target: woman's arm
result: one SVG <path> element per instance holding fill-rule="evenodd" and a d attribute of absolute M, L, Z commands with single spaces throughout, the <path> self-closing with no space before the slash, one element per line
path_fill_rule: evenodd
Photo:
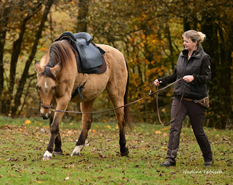
<path fill-rule="evenodd" d="M 205 84 L 209 83 L 209 82 L 211 79 L 211 64 L 210 60 L 211 60 L 209 56 L 207 54 L 203 59 L 201 67 L 201 74 L 199 75 L 193 74 L 194 79 L 193 81 L 197 84 Z"/>

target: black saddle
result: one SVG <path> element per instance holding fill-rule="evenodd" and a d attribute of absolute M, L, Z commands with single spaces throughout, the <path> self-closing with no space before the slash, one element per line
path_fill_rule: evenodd
<path fill-rule="evenodd" d="M 69 40 L 71 45 L 75 50 L 78 53 L 77 58 L 77 62 L 78 70 L 79 72 L 91 74 L 92 73 L 98 73 L 96 74 L 102 73 L 106 71 L 106 63 L 103 56 L 106 52 L 101 48 L 92 43 L 93 38 L 89 33 L 83 32 L 76 33 L 74 34 L 68 31 L 67 31 L 63 33 L 62 33 L 60 37 L 54 41 L 64 40 L 63 39 Z"/>

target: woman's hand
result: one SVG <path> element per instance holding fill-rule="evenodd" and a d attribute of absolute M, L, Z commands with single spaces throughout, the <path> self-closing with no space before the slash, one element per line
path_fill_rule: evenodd
<path fill-rule="evenodd" d="M 192 82 L 194 79 L 193 75 L 187 75 L 183 77 L 184 78 L 182 79 L 188 83 Z"/>
<path fill-rule="evenodd" d="M 157 78 L 154 82 L 155 87 L 156 86 L 159 86 L 159 82 Z"/>

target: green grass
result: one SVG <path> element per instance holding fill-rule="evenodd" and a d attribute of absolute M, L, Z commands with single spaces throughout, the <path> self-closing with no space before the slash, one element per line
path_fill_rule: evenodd
<path fill-rule="evenodd" d="M 49 133 L 48 122 L 38 118 L 34 118 L 29 121 L 26 119 L 13 119 L 0 117 L 0 143 L 1 147 L 0 154 L 0 184 L 87 184 L 179 184 L 232 184 L 233 180 L 233 150 L 232 146 L 233 134 L 232 130 L 218 130 L 209 128 L 205 128 L 206 133 L 210 141 L 215 161 L 214 166 L 207 168 L 203 167 L 203 158 L 191 128 L 187 127 L 183 128 L 182 131 L 177 160 L 177 166 L 169 168 L 160 167 L 160 163 L 164 162 L 166 155 L 169 131 L 169 127 L 142 123 L 140 124 L 135 124 L 132 131 L 127 131 L 126 139 L 130 153 L 128 157 L 119 157 L 118 130 L 116 123 L 93 123 L 85 146 L 81 156 L 75 157 L 70 156 L 81 130 L 81 123 L 62 122 L 61 127 L 61 131 L 64 155 L 55 157 L 48 161 L 42 161 L 42 158 L 48 144 L 50 134 Z"/>

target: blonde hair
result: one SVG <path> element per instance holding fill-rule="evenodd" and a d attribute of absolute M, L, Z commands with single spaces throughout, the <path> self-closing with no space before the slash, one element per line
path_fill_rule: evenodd
<path fill-rule="evenodd" d="M 185 32 L 182 34 L 182 37 L 186 37 L 191 39 L 193 43 L 194 42 L 198 41 L 197 42 L 197 45 L 198 47 L 201 46 L 201 42 L 203 42 L 206 36 L 204 33 L 195 31 L 196 30 L 189 30 Z"/>

